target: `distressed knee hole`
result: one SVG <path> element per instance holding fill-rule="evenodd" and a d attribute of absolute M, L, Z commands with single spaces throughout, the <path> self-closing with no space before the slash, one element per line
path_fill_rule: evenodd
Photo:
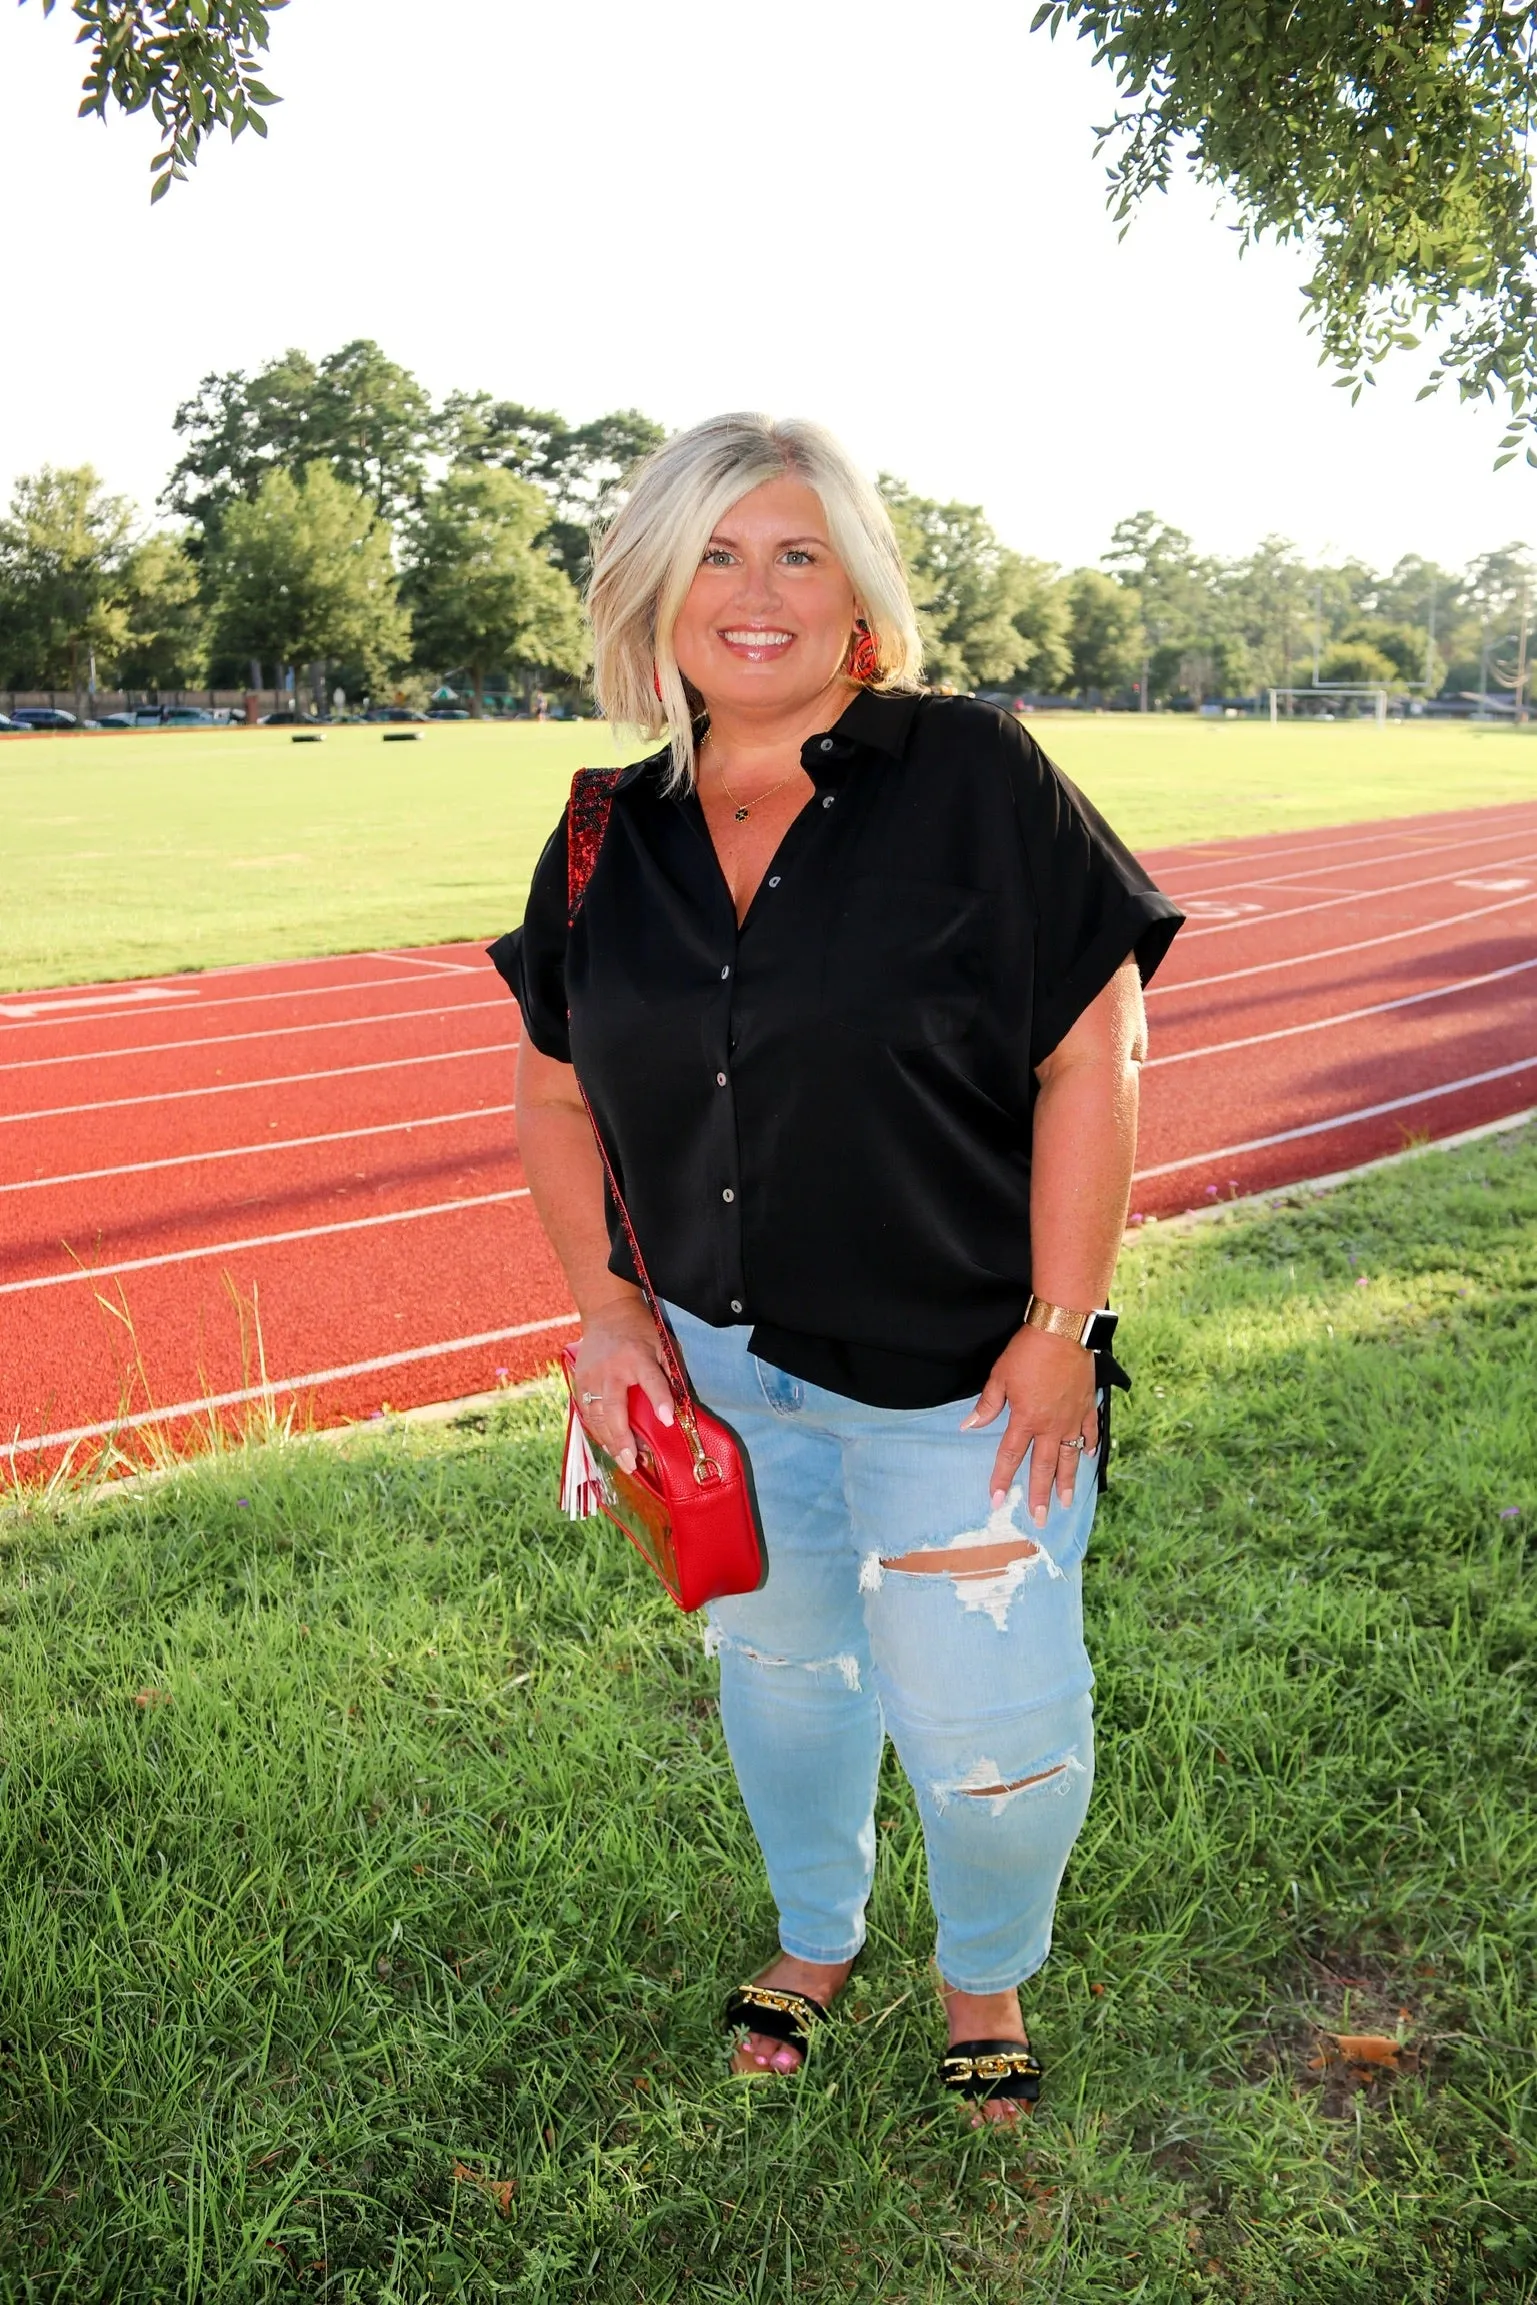
<path fill-rule="evenodd" d="M 771 1671 L 793 1670 L 814 1674 L 836 1674 L 852 1694 L 861 1691 L 860 1661 L 853 1653 L 844 1652 L 825 1658 L 801 1659 L 766 1653 L 723 1631 L 708 1622 L 704 1630 L 704 1649 L 707 1657 L 716 1657 L 728 1652 L 755 1666 Z"/>
<path fill-rule="evenodd" d="M 1043 1758 L 1041 1766 L 1015 1779 L 1008 1779 L 994 1757 L 983 1755 L 957 1780 L 932 1785 L 931 1791 L 938 1806 L 943 1810 L 956 1795 L 992 1802 L 992 1815 L 997 1815 L 1015 1801 L 1024 1798 L 1054 1799 L 1068 1795 L 1074 1780 L 1087 1774 L 1085 1763 L 1076 1751 L 1071 1749 Z"/>
<path fill-rule="evenodd" d="M 931 1575 L 945 1573 L 957 1578 L 994 1575 L 1014 1564 L 1028 1561 L 1040 1555 L 1040 1546 L 1028 1538 L 1018 1537 L 1003 1542 L 954 1546 L 939 1550 L 917 1552 L 894 1558 L 880 1557 L 880 1569 L 906 1573 Z"/>
<path fill-rule="evenodd" d="M 1020 1791 L 1030 1786 L 1044 1783 L 1067 1772 L 1067 1762 L 1012 1781 L 989 1784 L 966 1784 L 958 1789 L 968 1797 L 974 1798 L 995 1797 Z"/>

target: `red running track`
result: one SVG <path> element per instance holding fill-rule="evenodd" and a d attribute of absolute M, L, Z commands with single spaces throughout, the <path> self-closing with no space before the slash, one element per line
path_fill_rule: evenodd
<path fill-rule="evenodd" d="M 324 1425 L 508 1385 L 541 1369 L 574 1325 L 566 1288 L 525 1192 L 511 1109 L 517 1014 L 477 946 L 357 955 L 0 997 L 0 1461 L 24 1478 L 109 1439 L 132 1462 L 151 1434 L 185 1438 L 213 1416 L 236 1428 L 264 1398 Z M 1160 850 L 1145 861 L 1192 917 L 1149 995 L 1152 1040 L 1133 1212 L 1146 1218 L 1308 1178 L 1526 1108 L 1537 1091 L 1537 802 L 1471 812 Z"/>

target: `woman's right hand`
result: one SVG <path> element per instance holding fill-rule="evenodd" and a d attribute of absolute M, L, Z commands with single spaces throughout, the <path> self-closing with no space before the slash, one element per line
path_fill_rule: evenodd
<path fill-rule="evenodd" d="M 661 1350 L 654 1322 L 639 1290 L 629 1290 L 625 1296 L 608 1301 L 584 1319 L 574 1371 L 581 1419 L 591 1435 L 627 1473 L 633 1472 L 638 1458 L 627 1415 L 630 1386 L 640 1386 L 664 1426 L 674 1423 L 673 1397 L 661 1364 Z"/>

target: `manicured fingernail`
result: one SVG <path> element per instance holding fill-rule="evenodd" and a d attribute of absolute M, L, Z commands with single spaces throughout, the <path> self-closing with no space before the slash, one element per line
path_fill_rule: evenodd
<path fill-rule="evenodd" d="M 973 1410 L 963 1419 L 959 1429 L 963 1432 L 974 1428 L 981 1422 L 977 1411 Z"/>
<path fill-rule="evenodd" d="M 670 1401 L 665 1401 L 660 1404 L 657 1412 L 659 1421 L 663 1427 L 671 1427 L 675 1421 L 673 1406 Z"/>
<path fill-rule="evenodd" d="M 991 1492 L 990 1501 L 991 1508 L 995 1511 L 999 1510 L 1007 1503 L 1007 1492 L 1001 1488 L 996 1488 Z"/>
<path fill-rule="evenodd" d="M 1048 1508 L 1042 1504 L 1031 1508 L 1031 1516 L 1034 1523 L 1039 1527 L 1045 1527 L 1048 1517 Z"/>
<path fill-rule="evenodd" d="M 621 1470 L 628 1474 L 634 1472 L 637 1460 L 636 1453 L 632 1447 L 620 1451 L 616 1460 Z"/>
<path fill-rule="evenodd" d="M 794 2053 L 786 2049 L 776 2052 L 772 2061 L 775 2068 L 782 2072 L 788 2072 L 794 2070 L 798 2061 Z"/>

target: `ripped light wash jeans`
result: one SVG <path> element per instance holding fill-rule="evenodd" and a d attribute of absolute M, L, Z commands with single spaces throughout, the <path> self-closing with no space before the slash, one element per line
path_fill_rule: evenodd
<path fill-rule="evenodd" d="M 1095 1461 L 1082 1462 L 1071 1507 L 1053 1500 L 1044 1530 L 1029 1521 L 1025 1464 L 1004 1508 L 988 1512 L 989 1474 L 1002 1425 L 961 1433 L 970 1400 L 914 1412 L 870 1407 L 789 1376 L 748 1352 L 749 1327 L 714 1328 L 671 1305 L 668 1310 L 700 1397 L 736 1429 L 752 1460 L 770 1567 L 763 1588 L 710 1606 L 706 1645 L 720 1657 L 722 1718 L 729 1750 L 778 1909 L 783 1950 L 818 1963 L 844 1962 L 861 1948 L 875 1857 L 874 1806 L 884 1737 L 889 1733 L 918 1800 L 937 1924 L 936 1960 L 946 1983 L 973 1994 L 1002 1990 L 1029 1978 L 1047 1959 L 1058 1886 L 1087 1809 L 1093 1770 L 1091 1671 L 1082 1633 L 1081 1568 L 1095 1509 Z M 972 1574 L 904 1572 L 904 1554 L 1019 1541 L 1020 1557 Z"/>

